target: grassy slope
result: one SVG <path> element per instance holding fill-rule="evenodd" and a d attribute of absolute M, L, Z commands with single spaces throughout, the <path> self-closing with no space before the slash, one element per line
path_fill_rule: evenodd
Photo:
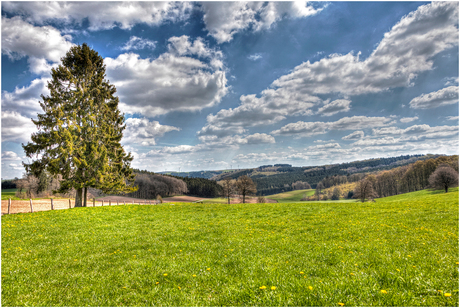
<path fill-rule="evenodd" d="M 2 216 L 2 306 L 11 306 L 286 306 L 360 306 L 458 306 L 458 215 L 458 189 L 447 194 L 423 192 L 381 199 L 374 203 L 314 203 L 221 205 L 185 204 L 149 206 L 141 205 L 87 208 Z"/>
<path fill-rule="evenodd" d="M 17 189 L 2 189 L 1 192 L 1 200 L 6 200 L 10 199 L 15 200 L 23 200 L 15 196 Z"/>
<path fill-rule="evenodd" d="M 311 196 L 316 192 L 312 189 L 308 189 L 306 190 L 296 190 L 277 194 L 273 195 L 266 196 L 266 198 L 277 200 L 279 203 L 283 203 L 300 202 L 304 195 Z"/>

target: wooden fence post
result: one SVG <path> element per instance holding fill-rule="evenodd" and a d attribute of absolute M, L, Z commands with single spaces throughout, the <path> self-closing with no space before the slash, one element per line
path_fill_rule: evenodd
<path fill-rule="evenodd" d="M 30 203 L 31 213 L 33 213 L 33 210 L 32 199 L 30 199 Z"/>
<path fill-rule="evenodd" d="M 124 205 L 126 205 L 126 201 L 125 200 L 123 201 Z"/>
<path fill-rule="evenodd" d="M 69 210 L 71 207 L 71 199 L 69 199 Z"/>
<path fill-rule="evenodd" d="M 95 207 L 95 198 L 93 198 L 93 207 Z"/>
<path fill-rule="evenodd" d="M 53 199 L 52 197 L 51 200 L 51 210 L 54 210 Z"/>
<path fill-rule="evenodd" d="M 111 200 L 109 200 L 109 206 L 111 206 Z"/>
<path fill-rule="evenodd" d="M 117 199 L 117 207 L 119 205 L 119 201 Z"/>
<path fill-rule="evenodd" d="M 102 205 L 100 206 L 104 206 L 104 200 L 100 200 L 102 201 Z"/>
<path fill-rule="evenodd" d="M 10 214 L 11 198 L 10 200 L 9 198 L 8 203 L 8 214 Z"/>

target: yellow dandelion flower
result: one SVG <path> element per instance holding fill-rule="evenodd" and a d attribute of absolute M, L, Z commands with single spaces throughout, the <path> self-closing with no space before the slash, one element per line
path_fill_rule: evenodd
<path fill-rule="evenodd" d="M 262 286 L 260 287 L 258 288 L 262 290 L 266 289 L 266 286 Z"/>
<path fill-rule="evenodd" d="M 355 274 L 354 273 L 350 273 L 350 275 L 354 276 Z"/>
<path fill-rule="evenodd" d="M 178 289 L 181 290 L 181 288 L 182 287 L 178 286 Z"/>
<path fill-rule="evenodd" d="M 395 269 L 399 272 L 401 271 L 399 269 Z"/>
<path fill-rule="evenodd" d="M 308 289 L 311 290 L 314 288 L 312 286 L 308 286 Z"/>
<path fill-rule="evenodd" d="M 195 273 L 194 275 L 193 273 L 192 277 L 196 277 Z"/>
<path fill-rule="evenodd" d="M 276 290 L 276 286 L 272 286 L 271 289 L 272 290 Z"/>
<path fill-rule="evenodd" d="M 345 304 L 340 302 L 338 304 L 343 307 Z"/>
<path fill-rule="evenodd" d="M 208 268 L 207 267 L 207 271 L 210 271 L 212 269 Z"/>
<path fill-rule="evenodd" d="M 299 273 L 303 275 L 305 273 L 302 271 Z"/>
<path fill-rule="evenodd" d="M 158 283 L 160 282 L 156 282 L 156 285 L 160 284 Z"/>
<path fill-rule="evenodd" d="M 444 296 L 447 297 L 451 297 L 451 293 L 445 293 Z"/>
<path fill-rule="evenodd" d="M 379 291 L 383 294 L 387 294 L 387 292 L 388 291 L 384 290 Z"/>
<path fill-rule="evenodd" d="M 164 276 L 167 276 L 169 274 L 165 273 Z"/>

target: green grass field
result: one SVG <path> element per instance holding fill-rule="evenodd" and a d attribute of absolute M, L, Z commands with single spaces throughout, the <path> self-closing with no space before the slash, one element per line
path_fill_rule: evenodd
<path fill-rule="evenodd" d="M 447 194 L 425 191 L 378 200 L 374 203 L 298 203 L 211 205 L 203 204 L 187 204 L 135 205 L 86 208 L 8 215 L 2 216 L 2 306 L 458 306 L 459 218 L 458 188 Z"/>
<path fill-rule="evenodd" d="M 21 199 L 15 196 L 17 189 L 13 188 L 15 189 L 2 189 L 1 192 L 1 200 L 6 200 L 10 199 L 15 200 L 21 200 Z"/>
<path fill-rule="evenodd" d="M 276 200 L 280 203 L 305 202 L 301 200 L 306 193 L 307 196 L 311 196 L 314 195 L 315 190 L 311 189 L 306 189 L 308 190 L 296 190 L 277 194 L 273 195 L 266 196 L 266 198 L 270 198 L 271 199 Z"/>

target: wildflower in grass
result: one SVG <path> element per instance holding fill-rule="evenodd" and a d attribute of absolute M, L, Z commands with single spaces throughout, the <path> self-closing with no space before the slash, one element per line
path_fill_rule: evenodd
<path fill-rule="evenodd" d="M 196 277 L 195 273 L 194 275 L 193 273 L 192 277 Z"/>
<path fill-rule="evenodd" d="M 387 294 L 387 292 L 388 291 L 384 290 L 379 291 L 383 294 Z"/>
<path fill-rule="evenodd" d="M 167 276 L 169 274 L 165 273 L 164 276 Z"/>
<path fill-rule="evenodd" d="M 262 290 L 266 289 L 266 286 L 262 286 L 260 287 L 258 288 Z"/>
<path fill-rule="evenodd" d="M 447 297 L 451 297 L 451 293 L 445 293 L 444 296 Z"/>
<path fill-rule="evenodd" d="M 181 290 L 181 288 L 182 287 L 178 286 L 178 289 Z"/>
<path fill-rule="evenodd" d="M 343 307 L 345 304 L 340 302 L 338 304 Z"/>
<path fill-rule="evenodd" d="M 350 273 L 351 277 L 352 276 L 356 275 L 354 273 Z"/>
<path fill-rule="evenodd" d="M 308 286 L 309 291 L 310 290 L 313 290 L 313 287 L 312 286 Z"/>
<path fill-rule="evenodd" d="M 271 289 L 272 290 L 276 290 L 276 286 L 272 286 Z"/>
<path fill-rule="evenodd" d="M 156 282 L 156 285 L 160 284 L 158 283 L 160 282 Z"/>
<path fill-rule="evenodd" d="M 212 269 L 208 268 L 207 267 L 207 271 L 210 271 Z"/>
<path fill-rule="evenodd" d="M 399 268 L 398 270 L 397 268 L 396 271 L 400 272 Z"/>
<path fill-rule="evenodd" d="M 303 274 L 305 273 L 301 271 L 300 274 L 304 275 Z"/>

